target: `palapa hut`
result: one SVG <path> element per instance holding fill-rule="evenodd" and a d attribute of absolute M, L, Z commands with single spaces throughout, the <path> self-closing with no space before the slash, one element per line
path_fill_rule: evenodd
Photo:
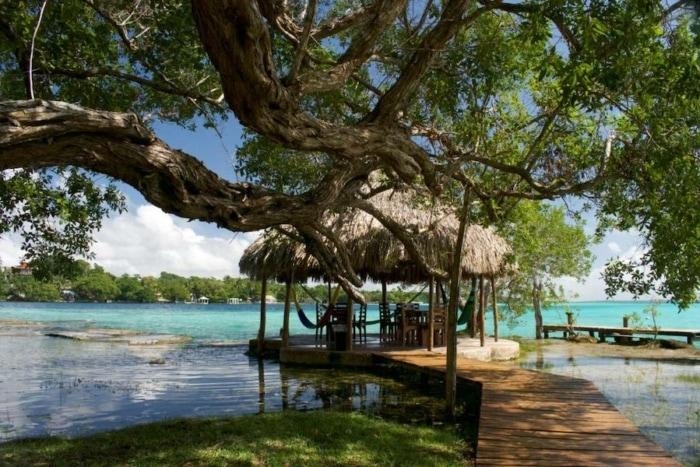
<path fill-rule="evenodd" d="M 382 283 L 383 301 L 386 302 L 386 286 L 387 282 L 418 283 L 430 283 L 430 312 L 432 316 L 433 298 L 433 278 L 428 276 L 415 262 L 402 242 L 398 239 L 378 220 L 370 214 L 360 209 L 353 209 L 338 217 L 334 223 L 339 236 L 349 249 L 355 270 L 364 279 L 369 279 Z M 427 197 L 422 197 L 413 189 L 393 189 L 374 196 L 369 200 L 373 207 L 408 231 L 426 263 L 444 271 L 449 271 L 460 222 L 448 207 Z M 495 277 L 501 274 L 506 264 L 506 257 L 511 251 L 509 244 L 491 229 L 472 224 L 466 230 L 462 258 L 462 279 L 470 278 L 478 280 L 481 293 L 472 316 L 471 331 L 480 328 L 481 345 L 484 345 L 484 279 L 490 280 L 494 313 L 494 336 L 498 340 L 497 313 L 495 298 Z M 432 331 L 428 348 L 432 347 Z M 481 322 L 475 322 L 478 315 Z"/>
<path fill-rule="evenodd" d="M 357 208 L 329 218 L 327 224 L 333 229 L 348 248 L 354 269 L 362 278 L 382 283 L 383 301 L 386 302 L 386 283 L 430 283 L 430 324 L 432 320 L 434 280 L 417 265 L 401 242 L 373 216 Z M 373 207 L 408 231 L 427 264 L 448 272 L 459 226 L 458 220 L 446 206 L 420 197 L 414 189 L 393 189 L 374 196 L 369 200 Z M 270 231 L 248 247 L 240 262 L 240 271 L 263 282 L 263 296 L 266 279 L 273 278 L 288 285 L 285 307 L 284 344 L 288 339 L 289 293 L 290 284 L 295 281 L 304 281 L 309 278 L 321 278 L 324 274 L 317 260 L 306 251 L 305 247 L 280 232 Z M 484 341 L 484 279 L 490 279 L 492 284 L 495 334 L 497 340 L 497 313 L 495 301 L 495 277 L 503 271 L 506 257 L 510 250 L 509 245 L 491 229 L 471 224 L 465 234 L 462 265 L 462 279 L 477 278 L 480 286 L 481 295 L 472 314 L 471 330 L 480 327 L 482 346 Z M 260 346 L 264 335 L 264 304 L 261 302 L 261 326 L 258 338 Z M 432 348 L 432 331 L 427 347 Z M 479 323 L 475 322 L 477 315 L 481 318 Z"/>

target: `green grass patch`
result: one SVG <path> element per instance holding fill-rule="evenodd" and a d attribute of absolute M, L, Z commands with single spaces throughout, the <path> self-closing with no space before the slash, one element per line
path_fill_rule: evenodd
<path fill-rule="evenodd" d="M 700 385 L 700 375 L 688 374 L 681 374 L 676 377 L 677 380 L 681 382 L 693 384 Z"/>
<path fill-rule="evenodd" d="M 524 338 L 519 336 L 510 336 L 506 338 L 512 340 L 513 340 L 519 343 L 520 347 L 520 356 L 522 357 L 526 355 L 527 353 L 532 352 L 543 346 L 550 345 L 552 342 L 548 340 L 540 340 Z"/>
<path fill-rule="evenodd" d="M 425 427 L 399 424 L 358 414 L 329 411 L 288 412 L 217 419 L 184 419 L 148 424 L 77 439 L 44 438 L 11 442 L 0 446 L 0 465 L 102 466 L 123 465 L 153 466 L 160 465 L 282 466 L 291 465 L 320 466 L 348 465 L 357 466 L 390 465 L 434 466 L 469 465 L 467 443 L 462 441 L 454 429 Z"/>

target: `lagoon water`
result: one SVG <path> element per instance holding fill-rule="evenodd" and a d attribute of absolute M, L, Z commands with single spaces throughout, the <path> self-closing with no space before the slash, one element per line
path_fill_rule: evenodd
<path fill-rule="evenodd" d="M 168 418 L 248 414 L 287 409 L 305 410 L 327 408 L 354 410 L 406 420 L 405 414 L 410 412 L 412 422 L 430 422 L 441 410 L 441 385 L 419 389 L 413 384 L 376 374 L 335 370 L 301 370 L 245 357 L 245 345 L 212 348 L 207 342 L 227 340 L 243 343 L 257 333 L 259 314 L 257 305 L 68 304 L 0 303 L 0 318 L 43 322 L 45 326 L 66 328 L 107 327 L 193 336 L 193 343 L 185 346 L 153 347 L 97 342 L 84 342 L 46 337 L 29 329 L 0 333 L 0 441 L 47 434 L 75 436 Z M 585 357 L 555 353 L 544 346 L 539 353 L 530 353 L 519 363 L 523 366 L 591 379 L 608 398 L 648 436 L 686 463 L 694 463 L 700 454 L 700 365 L 693 363 L 636 360 L 602 357 Z M 630 302 L 571 303 L 570 307 L 580 324 L 620 325 L 624 314 L 641 313 L 647 304 Z M 680 313 L 671 304 L 660 305 L 660 326 L 683 328 L 700 328 L 700 304 Z M 532 317 L 526 316 L 518 323 L 501 325 L 502 335 L 532 336 Z M 282 305 L 268 305 L 268 335 L 276 335 L 282 323 Z M 565 322 L 565 308 L 554 308 L 545 312 L 545 323 Z M 291 320 L 293 333 L 307 332 L 295 316 Z M 368 320 L 377 315 L 376 305 L 369 305 Z M 164 364 L 151 364 L 161 358 Z"/>
<path fill-rule="evenodd" d="M 69 328 L 94 327 L 107 327 L 138 330 L 150 332 L 188 335 L 197 340 L 228 340 L 243 341 L 255 337 L 259 320 L 259 304 L 225 305 L 221 304 L 199 305 L 173 304 L 143 304 L 41 303 L 0 302 L 0 319 L 14 319 L 46 322 Z M 642 315 L 647 302 L 574 302 L 568 305 L 579 324 L 621 326 L 623 315 L 635 313 Z M 659 327 L 700 329 L 700 303 L 680 312 L 671 304 L 659 304 Z M 514 323 L 504 322 L 500 327 L 502 336 L 515 335 L 526 337 L 534 337 L 533 315 L 529 312 Z M 267 336 L 278 336 L 282 325 L 283 308 L 282 304 L 269 304 L 267 316 Z M 566 322 L 565 307 L 556 306 L 544 311 L 544 323 L 551 324 Z M 292 333 L 308 333 L 293 312 L 290 323 Z M 368 320 L 378 319 L 377 304 L 369 304 L 368 309 Z M 309 318 L 315 321 L 315 307 L 311 304 L 302 304 Z M 491 313 L 486 313 L 487 330 L 491 328 Z M 368 332 L 378 332 L 378 326 L 368 327 Z"/>

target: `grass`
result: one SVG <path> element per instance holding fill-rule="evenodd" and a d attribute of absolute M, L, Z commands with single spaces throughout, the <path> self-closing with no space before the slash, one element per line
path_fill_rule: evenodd
<path fill-rule="evenodd" d="M 351 465 L 356 466 L 391 465 L 433 466 L 468 465 L 466 443 L 460 439 L 455 430 L 404 425 L 358 414 L 328 411 L 298 412 L 289 411 L 282 413 L 212 419 L 184 419 L 148 424 L 76 439 L 44 438 L 11 442 L 0 446 L 0 465 L 103 466 L 119 465 L 158 466 L 162 465 L 195 466 L 201 465 L 278 466 L 296 465 L 315 466 Z"/>
<path fill-rule="evenodd" d="M 525 338 L 518 336 L 511 336 L 507 338 L 513 340 L 519 343 L 520 349 L 520 356 L 522 357 L 526 355 L 527 353 L 532 352 L 543 346 L 550 345 L 552 342 L 548 340 L 539 340 Z"/>
<path fill-rule="evenodd" d="M 700 375 L 692 374 L 680 374 L 675 378 L 679 381 L 692 384 L 700 385 Z"/>

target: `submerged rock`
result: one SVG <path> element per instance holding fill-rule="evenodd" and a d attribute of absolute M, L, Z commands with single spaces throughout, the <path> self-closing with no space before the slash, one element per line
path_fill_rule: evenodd
<path fill-rule="evenodd" d="M 190 342 L 192 338 L 188 336 L 184 336 L 167 334 L 141 334 L 136 331 L 107 329 L 95 329 L 93 330 L 72 331 L 56 330 L 48 331 L 43 334 L 49 337 L 54 337 L 93 342 L 102 342 L 125 343 L 129 345 L 159 345 L 182 344 Z"/>

